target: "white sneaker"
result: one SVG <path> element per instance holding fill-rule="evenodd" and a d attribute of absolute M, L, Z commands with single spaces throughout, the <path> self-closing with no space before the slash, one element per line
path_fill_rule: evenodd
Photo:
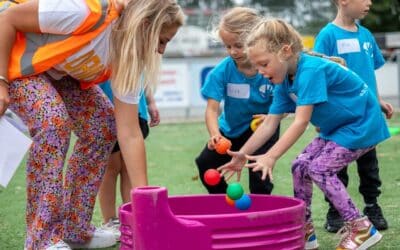
<path fill-rule="evenodd" d="M 119 242 L 121 234 L 120 229 L 120 222 L 118 218 L 113 218 L 115 219 L 111 219 L 106 223 L 101 226 L 100 229 L 111 232 L 113 234 L 114 234 L 116 241 Z"/>
<path fill-rule="evenodd" d="M 56 244 L 52 245 L 45 249 L 48 250 L 71 250 L 71 248 L 68 244 L 61 240 L 62 241 L 57 242 Z"/>
<path fill-rule="evenodd" d="M 84 243 L 68 243 L 72 249 L 89 249 L 104 248 L 111 247 L 117 244 L 114 234 L 108 231 L 103 230 L 97 227 L 92 237 L 88 242 Z"/>

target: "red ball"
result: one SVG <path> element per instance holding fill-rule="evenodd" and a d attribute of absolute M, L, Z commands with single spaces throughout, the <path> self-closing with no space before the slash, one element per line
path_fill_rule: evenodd
<path fill-rule="evenodd" d="M 213 186 L 217 185 L 220 181 L 220 173 L 215 169 L 209 169 L 205 172 L 204 176 L 204 180 L 208 185 Z"/>

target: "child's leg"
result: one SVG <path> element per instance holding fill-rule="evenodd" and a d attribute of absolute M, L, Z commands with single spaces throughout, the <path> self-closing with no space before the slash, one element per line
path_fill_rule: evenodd
<path fill-rule="evenodd" d="M 354 161 L 370 149 L 352 150 L 347 149 L 331 141 L 326 141 L 326 143 L 321 150 L 319 155 L 312 160 L 308 170 L 310 177 L 322 191 L 326 196 L 329 199 L 345 221 L 350 221 L 360 217 L 360 213 L 351 199 L 343 183 L 338 179 L 337 174 L 344 167 Z"/>
<path fill-rule="evenodd" d="M 58 93 L 54 88 L 50 80 L 43 76 L 35 76 L 14 81 L 10 86 L 9 92 L 11 99 L 10 109 L 17 114 L 28 127 L 33 143 L 30 149 L 26 165 L 27 200 L 26 207 L 26 227 L 27 229 L 25 247 L 27 249 L 45 249 L 63 239 L 63 189 L 62 184 L 64 163 L 70 140 L 71 124 L 65 107 L 63 101 Z"/>
<path fill-rule="evenodd" d="M 71 242 L 83 242 L 87 241 L 92 237 L 95 227 L 90 224 L 97 193 L 112 149 L 116 140 L 116 130 L 112 104 L 98 87 L 93 87 L 86 90 L 81 90 L 78 82 L 70 78 L 62 78 L 64 79 L 54 84 L 63 99 L 73 123 L 73 129 L 76 136 L 78 137 L 66 171 L 65 184 L 65 209 L 66 213 L 65 222 L 65 239 Z"/>
<path fill-rule="evenodd" d="M 118 175 L 121 173 L 122 165 L 121 155 L 119 149 L 117 152 L 113 152 L 111 155 L 104 175 L 99 190 L 98 198 L 99 198 L 100 207 L 103 218 L 103 223 L 107 223 L 111 219 L 117 218 L 115 204 L 116 206 L 116 188 Z"/>
<path fill-rule="evenodd" d="M 312 160 L 320 154 L 320 151 L 326 142 L 320 138 L 315 138 L 303 151 L 301 154 L 296 157 L 292 164 L 292 171 L 294 192 L 294 196 L 302 200 L 306 203 L 306 222 L 311 222 L 311 206 L 313 189 L 312 182 L 311 177 L 310 179 L 308 168 Z"/>
<path fill-rule="evenodd" d="M 126 165 L 121 157 L 122 165 L 121 163 L 122 167 L 120 177 L 120 190 L 123 203 L 126 203 L 130 201 L 131 200 L 131 196 L 130 194 L 132 187 L 128 174 L 126 166 Z"/>

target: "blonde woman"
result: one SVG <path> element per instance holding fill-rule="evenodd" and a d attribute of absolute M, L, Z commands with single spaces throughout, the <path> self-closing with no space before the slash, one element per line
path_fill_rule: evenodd
<path fill-rule="evenodd" d="M 122 149 L 132 183 L 139 185 L 146 185 L 144 147 L 137 119 L 137 101 L 142 88 L 155 82 L 151 77 L 157 75 L 160 55 L 183 22 L 182 10 L 174 0 L 137 0 L 133 1 L 101 0 L 32 0 L 17 4 L 7 1 L 0 2 L 0 83 L 0 117 L 9 106 L 28 126 L 33 142 L 27 162 L 26 249 L 104 248 L 116 244 L 112 234 L 95 228 L 90 222 L 96 197 L 109 156 L 116 139 L 115 120 L 111 103 L 96 85 L 108 78 L 112 69 L 114 86 L 117 97 L 116 113 Z M 63 169 L 72 131 L 78 138 L 64 176 Z M 134 161 L 140 163 L 138 172 L 129 164 Z M 139 83 L 141 73 L 144 77 L 143 87 Z M 127 126 L 131 134 L 125 133 Z"/>

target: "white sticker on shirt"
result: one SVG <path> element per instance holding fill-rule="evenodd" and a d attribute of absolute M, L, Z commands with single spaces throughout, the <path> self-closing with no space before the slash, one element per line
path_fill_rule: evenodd
<path fill-rule="evenodd" d="M 358 39 L 354 39 L 345 39 L 337 40 L 337 44 L 338 54 L 343 54 L 348 53 L 359 52 L 361 51 L 360 46 Z"/>
<path fill-rule="evenodd" d="M 227 96 L 235 98 L 246 99 L 248 99 L 250 96 L 250 85 L 248 84 L 240 84 L 228 83 L 227 86 Z"/>

